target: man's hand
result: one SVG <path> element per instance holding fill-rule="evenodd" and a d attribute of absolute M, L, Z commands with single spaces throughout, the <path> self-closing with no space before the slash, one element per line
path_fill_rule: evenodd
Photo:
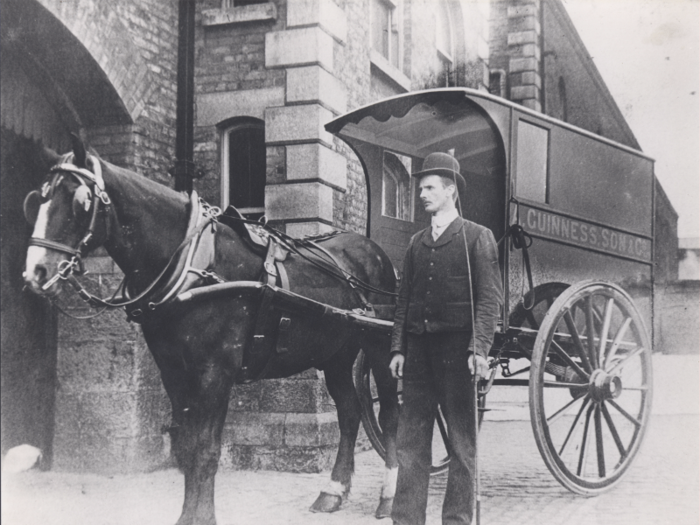
<path fill-rule="evenodd" d="M 403 375 L 403 368 L 405 360 L 405 356 L 400 353 L 395 353 L 392 358 L 389 366 L 393 379 L 402 379 Z"/>
<path fill-rule="evenodd" d="M 475 358 L 474 354 L 469 356 L 468 364 L 471 374 L 477 376 L 477 380 L 487 379 L 486 378 L 489 374 L 489 368 L 488 363 L 486 359 L 480 355 L 476 355 L 476 375 L 475 373 Z"/>

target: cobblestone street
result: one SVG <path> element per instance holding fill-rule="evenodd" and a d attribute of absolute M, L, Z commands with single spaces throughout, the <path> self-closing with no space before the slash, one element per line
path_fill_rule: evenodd
<path fill-rule="evenodd" d="M 699 417 L 672 402 L 674 384 L 668 380 L 665 387 L 657 388 L 656 406 L 643 447 L 623 480 L 608 493 L 591 498 L 571 494 L 557 483 L 546 468 L 536 447 L 529 420 L 504 421 L 486 420 L 481 433 L 482 525 L 665 525 L 696 525 L 700 524 L 699 499 Z M 182 476 L 172 469 L 148 474 L 105 476 L 33 471 L 3 478 L 2 525 L 173 525 L 178 518 L 183 496 Z M 352 494 L 339 512 L 329 515 L 311 514 L 307 509 L 328 480 L 329 474 L 296 474 L 272 472 L 220 471 L 217 478 L 216 504 L 218 525 L 247 524 L 335 525 L 376 523 L 373 513 L 378 499 L 382 476 L 382 463 L 372 450 L 358 454 Z M 440 524 L 440 510 L 446 475 L 432 478 L 427 523 L 434 525 Z M 673 366 L 656 374 L 655 384 L 667 380 L 666 373 L 680 369 Z M 686 374 L 692 379 L 697 373 L 697 357 Z M 389 524 L 389 519 L 378 523 Z"/>

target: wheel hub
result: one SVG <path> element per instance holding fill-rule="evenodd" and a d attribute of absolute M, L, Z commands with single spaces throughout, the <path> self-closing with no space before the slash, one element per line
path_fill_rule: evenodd
<path fill-rule="evenodd" d="M 592 398 L 596 401 L 601 401 L 618 398 L 622 392 L 622 381 L 618 374 L 609 374 L 601 369 L 596 369 L 591 375 L 589 383 L 589 392 Z"/>

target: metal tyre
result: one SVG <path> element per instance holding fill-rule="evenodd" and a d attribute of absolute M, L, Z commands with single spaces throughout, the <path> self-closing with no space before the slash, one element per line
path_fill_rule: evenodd
<path fill-rule="evenodd" d="M 596 495 L 609 489 L 617 483 L 629 467 L 639 449 L 649 420 L 652 396 L 652 346 L 642 319 L 629 295 L 617 285 L 596 281 L 585 281 L 570 287 L 555 300 L 542 322 L 533 350 L 529 387 L 531 421 L 537 445 L 546 465 L 557 480 L 572 492 L 585 495 Z"/>

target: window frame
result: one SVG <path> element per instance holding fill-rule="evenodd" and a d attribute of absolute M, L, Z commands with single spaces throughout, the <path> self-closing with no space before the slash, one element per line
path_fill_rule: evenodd
<path fill-rule="evenodd" d="M 371 0 L 373 5 L 370 11 L 370 29 L 369 33 L 370 45 L 370 49 L 374 51 L 380 56 L 385 59 L 388 64 L 402 72 L 403 50 L 403 19 L 402 5 L 399 0 Z M 385 9 L 388 15 L 388 24 L 385 30 L 389 33 L 387 40 L 387 54 L 385 55 L 383 50 L 376 49 L 374 39 L 376 27 L 374 3 Z M 392 36 L 396 33 L 396 43 L 394 44 Z M 394 51 L 396 54 L 396 63 L 394 63 Z"/>
<path fill-rule="evenodd" d="M 231 176 L 229 163 L 230 153 L 229 143 L 231 133 L 247 129 L 261 129 L 264 133 L 265 125 L 263 120 L 253 117 L 235 117 L 226 120 L 219 124 L 220 134 L 221 155 L 220 159 L 221 167 L 220 173 L 221 185 L 221 196 L 220 200 L 222 209 L 226 209 L 231 204 L 230 200 Z M 264 205 L 261 207 L 252 207 L 236 208 L 242 215 L 251 214 L 265 214 L 265 209 Z M 267 173 L 262 173 L 265 178 Z"/>
<path fill-rule="evenodd" d="M 400 156 L 413 160 L 403 155 L 387 150 L 382 150 L 382 179 L 381 186 L 382 190 L 381 201 L 381 216 L 387 218 L 407 222 L 414 222 L 414 207 L 413 207 L 415 188 L 415 183 L 410 171 L 401 160 Z M 386 191 L 385 176 L 391 177 L 396 185 L 395 203 L 397 216 L 387 215 L 386 204 Z M 386 155 L 392 155 L 403 168 L 406 176 L 404 180 L 400 180 L 399 173 L 396 173 L 391 167 L 387 168 L 387 164 L 385 163 Z"/>

